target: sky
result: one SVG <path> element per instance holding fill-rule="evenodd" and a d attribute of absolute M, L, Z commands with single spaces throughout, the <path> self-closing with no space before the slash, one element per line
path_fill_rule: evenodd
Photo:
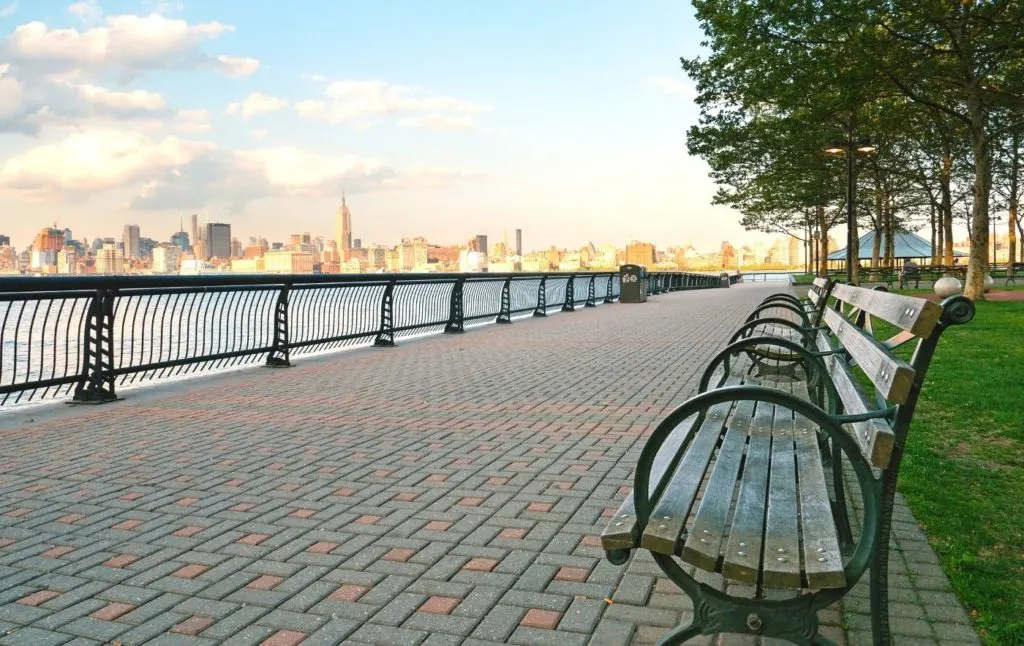
<path fill-rule="evenodd" d="M 142 235 L 165 241 L 192 212 L 203 221 L 228 222 L 241 240 L 257 234 L 276 242 L 303 231 L 334 238 L 334 218 L 343 192 L 352 211 L 354 236 L 368 243 L 394 244 L 402 237 L 425 236 L 433 243 L 456 244 L 482 233 L 496 239 L 521 227 L 526 249 L 649 240 L 663 246 L 691 243 L 702 249 L 764 237 L 743 231 L 733 210 L 709 205 L 715 189 L 704 162 L 685 153 L 685 130 L 698 119 L 692 89 L 678 58 L 699 53 L 700 34 L 690 4 L 679 0 L 585 0 L 493 2 L 443 0 L 333 1 L 143 0 L 0 0 L 0 231 L 22 249 L 42 226 L 70 227 L 76 238 L 119 237 L 125 223 L 140 224 Z"/>

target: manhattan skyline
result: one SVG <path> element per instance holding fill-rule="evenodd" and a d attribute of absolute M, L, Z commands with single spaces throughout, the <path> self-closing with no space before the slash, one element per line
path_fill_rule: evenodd
<path fill-rule="evenodd" d="M 21 241 L 53 222 L 80 232 L 119 231 L 128 223 L 149 231 L 177 230 L 178 220 L 197 212 L 205 221 L 231 223 L 233 230 L 282 239 L 295 230 L 319 230 L 330 237 L 324 215 L 336 211 L 342 192 L 360 204 L 362 239 L 388 240 L 395 231 L 442 240 L 461 240 L 467 231 L 528 228 L 558 246 L 575 246 L 586 240 L 650 239 L 713 246 L 726 237 L 741 243 L 761 236 L 744 232 L 729 209 L 709 206 L 714 189 L 702 161 L 686 156 L 683 132 L 696 116 L 677 57 L 695 53 L 699 40 L 689 5 L 659 1 L 632 8 L 609 2 L 549 4 L 535 1 L 477 12 L 469 2 L 446 2 L 391 11 L 356 3 L 313 3 L 300 17 L 258 2 L 244 11 L 229 1 L 167 3 L 118 0 L 72 3 L 43 0 L 10 4 L 0 0 L 0 205 L 6 233 Z"/>

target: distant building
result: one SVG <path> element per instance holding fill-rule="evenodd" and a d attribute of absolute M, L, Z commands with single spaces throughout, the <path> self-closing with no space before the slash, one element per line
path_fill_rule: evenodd
<path fill-rule="evenodd" d="M 465 249 L 460 252 L 459 267 L 459 271 L 464 273 L 483 272 L 488 271 L 488 262 L 486 254 L 482 252 L 468 249 Z"/>
<path fill-rule="evenodd" d="M 195 259 L 204 261 L 209 259 L 208 247 L 208 243 L 204 240 L 200 238 L 193 246 L 192 251 Z"/>
<path fill-rule="evenodd" d="M 61 251 L 57 252 L 57 273 L 62 274 L 78 274 L 78 254 L 76 248 L 70 245 L 64 247 Z"/>
<path fill-rule="evenodd" d="M 475 246 L 474 251 L 478 251 L 486 256 L 488 253 L 488 239 L 487 235 L 483 234 L 478 234 L 475 238 Z"/>
<path fill-rule="evenodd" d="M 65 228 L 64 233 L 65 245 L 70 245 L 74 241 L 72 232 L 70 228 Z"/>
<path fill-rule="evenodd" d="M 66 244 L 64 230 L 53 228 L 43 228 L 36 236 L 32 245 L 33 250 L 38 251 L 51 251 L 56 252 L 63 248 Z"/>
<path fill-rule="evenodd" d="M 190 237 L 188 233 L 184 231 L 180 231 L 171 235 L 170 242 L 182 252 L 192 252 L 192 245 L 190 241 Z"/>
<path fill-rule="evenodd" d="M 230 258 L 232 250 L 231 245 L 231 228 L 229 224 L 221 223 L 208 223 L 205 229 L 206 233 L 204 239 L 206 244 L 205 251 L 207 255 L 205 259 L 215 258 L 226 259 Z"/>
<path fill-rule="evenodd" d="M 352 232 L 351 213 L 346 203 L 346 199 L 343 192 L 342 203 L 337 213 L 336 220 L 337 235 L 336 240 L 343 263 L 351 258 L 351 250 L 353 247 Z"/>
<path fill-rule="evenodd" d="M 380 245 L 373 245 L 367 248 L 367 264 L 369 268 L 375 271 L 384 268 L 387 263 L 387 249 Z"/>
<path fill-rule="evenodd" d="M 516 256 L 522 256 L 522 229 L 518 228 L 515 231 L 515 252 Z"/>
<path fill-rule="evenodd" d="M 58 251 L 51 249 L 39 250 L 33 249 L 30 256 L 30 269 L 41 270 L 57 265 L 57 257 Z"/>
<path fill-rule="evenodd" d="M 655 264 L 656 258 L 656 254 L 654 244 L 647 242 L 638 242 L 634 241 L 629 243 L 626 247 L 626 264 L 631 264 L 640 265 L 646 267 L 651 267 Z"/>
<path fill-rule="evenodd" d="M 200 234 L 198 224 L 198 214 L 192 214 L 190 218 L 190 222 L 191 226 L 190 231 L 190 239 L 193 244 L 200 239 Z"/>
<path fill-rule="evenodd" d="M 0 247 L 10 247 L 10 237 L 6 235 L 0 235 Z"/>
<path fill-rule="evenodd" d="M 263 255 L 264 265 L 264 271 L 271 273 L 294 274 L 308 274 L 313 272 L 313 254 L 309 252 L 286 250 L 270 250 Z"/>
<path fill-rule="evenodd" d="M 138 259 L 142 257 L 141 250 L 140 229 L 138 225 L 129 224 L 124 226 L 124 231 L 122 239 L 125 259 Z"/>
<path fill-rule="evenodd" d="M 362 240 L 359 238 L 355 238 L 353 241 L 353 249 L 362 249 Z"/>
<path fill-rule="evenodd" d="M 177 245 L 162 244 L 152 249 L 152 255 L 153 259 L 152 270 L 153 274 L 173 274 L 178 272 L 179 258 L 181 250 Z"/>
<path fill-rule="evenodd" d="M 111 237 L 103 241 L 102 248 L 96 253 L 96 262 L 95 266 L 97 274 L 122 274 L 124 270 L 124 259 L 115 242 Z"/>
<path fill-rule="evenodd" d="M 238 238 L 232 238 L 231 243 L 231 258 L 239 258 L 243 256 L 242 249 L 242 244 Z"/>
<path fill-rule="evenodd" d="M 260 256 L 241 258 L 232 260 L 231 267 L 231 273 L 265 273 L 265 261 L 263 255 Z"/>

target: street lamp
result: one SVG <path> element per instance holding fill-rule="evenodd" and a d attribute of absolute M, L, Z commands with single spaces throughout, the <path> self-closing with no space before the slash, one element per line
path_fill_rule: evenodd
<path fill-rule="evenodd" d="M 852 137 L 845 140 L 834 140 L 825 148 L 824 153 L 839 156 L 845 155 L 847 159 L 847 225 L 848 231 L 846 267 L 847 279 L 847 284 L 853 284 L 856 275 L 854 267 L 855 263 L 859 264 L 859 258 L 854 258 L 854 248 L 856 181 L 856 158 L 857 154 L 867 155 L 875 152 L 877 148 L 871 142 L 869 138 L 853 139 Z"/>
<path fill-rule="evenodd" d="M 996 226 L 997 222 L 1001 220 L 1001 216 L 993 215 L 989 217 L 992 221 L 992 258 L 989 265 L 990 271 L 994 271 L 997 259 L 997 231 Z"/>

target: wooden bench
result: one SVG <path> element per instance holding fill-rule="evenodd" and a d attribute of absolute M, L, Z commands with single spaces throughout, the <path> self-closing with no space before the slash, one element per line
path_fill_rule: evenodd
<path fill-rule="evenodd" d="M 930 301 L 839 284 L 831 289 L 836 305 L 825 308 L 811 348 L 787 339 L 769 336 L 742 337 L 717 354 L 703 373 L 698 393 L 660 423 L 645 443 L 635 470 L 633 488 L 601 536 L 609 561 L 623 565 L 633 549 L 647 549 L 667 576 L 693 600 L 693 623 L 675 628 L 662 637 L 660 644 L 681 644 L 695 635 L 734 632 L 780 638 L 799 644 L 832 644 L 818 633 L 817 612 L 845 596 L 868 569 L 872 571 L 870 592 L 875 644 L 890 644 L 887 609 L 887 558 L 895 484 L 906 436 L 927 369 L 943 329 L 973 319 L 974 303 L 959 295 L 940 305 Z M 771 353 L 751 353 L 752 348 L 775 346 L 802 358 L 792 371 L 773 370 Z M 859 534 L 852 534 L 845 481 L 856 484 L 863 516 Z M 872 318 L 885 321 L 900 331 L 884 343 L 872 335 Z M 917 344 L 911 364 L 894 355 L 892 349 L 910 341 Z M 728 586 L 723 590 L 703 582 L 717 577 Z M 859 367 L 868 386 L 862 387 L 855 368 Z"/>

